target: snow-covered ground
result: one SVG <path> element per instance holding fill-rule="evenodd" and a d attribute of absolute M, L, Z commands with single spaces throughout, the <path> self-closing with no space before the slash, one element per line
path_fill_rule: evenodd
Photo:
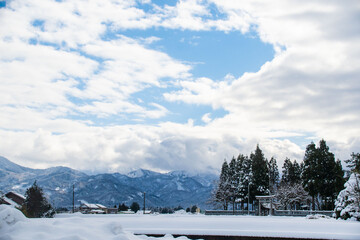
<path fill-rule="evenodd" d="M 0 240 L 44 239 L 79 240 L 107 239 L 116 240 L 145 240 L 149 238 L 142 236 L 136 236 L 132 233 L 139 234 L 162 234 L 217 235 L 282 237 L 336 239 L 360 239 L 360 222 L 329 219 L 309 219 L 297 217 L 266 217 L 244 216 L 213 216 L 182 214 L 160 215 L 143 215 L 139 214 L 129 215 L 93 215 L 71 214 L 60 214 L 52 219 L 26 219 L 21 213 L 14 209 L 0 206 Z M 161 239 L 174 239 L 172 236 L 168 235 Z"/>

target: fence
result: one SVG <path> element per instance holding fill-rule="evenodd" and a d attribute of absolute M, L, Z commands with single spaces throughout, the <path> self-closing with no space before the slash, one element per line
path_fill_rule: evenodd
<path fill-rule="evenodd" d="M 317 210 L 319 211 L 305 210 L 274 210 L 274 215 L 277 216 L 304 216 L 318 214 L 329 216 L 331 217 L 333 215 L 334 211 L 323 211 Z"/>
<path fill-rule="evenodd" d="M 302 210 L 274 210 L 273 213 L 274 216 L 304 216 L 318 214 L 329 216 L 331 217 L 332 216 L 334 212 L 332 211 L 322 211 Z M 247 210 L 234 210 L 236 211 L 230 210 L 205 210 L 205 215 L 254 215 L 258 215 L 258 211 L 256 211 L 252 210 L 248 212 Z"/>
<path fill-rule="evenodd" d="M 230 210 L 205 210 L 205 215 L 246 215 L 250 214 L 251 215 L 255 215 L 255 211 L 254 210 L 250 210 L 249 212 L 246 210 L 234 210 L 236 211 Z"/>

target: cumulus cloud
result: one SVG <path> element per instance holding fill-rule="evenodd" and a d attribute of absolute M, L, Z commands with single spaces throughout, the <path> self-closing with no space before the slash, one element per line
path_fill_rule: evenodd
<path fill-rule="evenodd" d="M 358 139 L 360 101 L 358 76 L 359 72 L 357 65 L 360 57 L 358 53 L 360 32 L 356 30 L 356 24 L 348 23 L 346 29 L 353 25 L 353 33 L 350 38 L 342 36 L 343 29 L 342 24 L 334 24 L 333 17 L 349 16 L 345 19 L 359 20 L 355 17 L 359 12 L 359 4 L 350 1 L 353 5 L 352 10 L 334 1 L 325 6 L 322 2 L 307 2 L 287 1 L 263 2 L 243 1 L 234 3 L 233 1 L 213 1 L 224 11 L 230 13 L 241 10 L 249 13 L 262 40 L 271 43 L 279 51 L 273 60 L 263 65 L 260 71 L 255 73 L 247 73 L 232 82 L 217 82 L 210 80 L 197 79 L 193 81 L 183 81 L 179 84 L 183 87 L 179 91 L 165 94 L 166 98 L 170 101 L 183 101 L 189 103 L 199 103 L 223 108 L 229 111 L 229 115 L 217 121 L 218 125 L 231 127 L 242 126 L 252 130 L 244 136 L 256 136 L 267 139 L 274 137 L 274 132 L 283 132 L 284 137 L 294 134 L 307 132 L 313 134 L 317 139 L 324 138 L 330 141 L 333 148 L 339 149 L 339 144 L 343 146 L 343 151 L 349 151 L 354 145 L 354 138 Z"/>
<path fill-rule="evenodd" d="M 279 0 L 275 1 L 181 0 L 173 6 L 159 6 L 149 1 L 67 1 L 15 0 L 9 2 L 6 8 L 0 8 L 0 97 L 0 154 L 26 166 L 43 167 L 62 165 L 89 171 L 124 171 L 140 167 L 166 171 L 170 170 L 217 171 L 225 157 L 229 159 L 239 153 L 250 154 L 258 142 L 268 158 L 275 155 L 281 163 L 285 157 L 301 160 L 305 145 L 291 139 L 297 137 L 310 141 L 325 138 L 336 155 L 343 159 L 348 157 L 351 151 L 358 151 L 360 127 L 360 93 L 359 71 L 360 59 L 360 5 L 358 1 L 319 1 Z M 224 31 L 255 32 L 263 42 L 272 44 L 276 52 L 274 59 L 264 64 L 259 71 L 217 81 L 205 76 L 196 77 L 191 74 L 191 66 L 150 45 L 160 38 L 153 36 L 135 39 L 120 33 L 128 28 L 141 30 L 160 27 L 166 29 L 178 29 L 196 31 Z M 159 119 L 171 113 L 163 103 L 141 99 L 134 101 L 131 96 L 151 87 L 160 88 L 165 92 L 161 97 L 167 102 L 181 102 L 196 106 L 209 106 L 213 109 L 224 109 L 228 113 L 220 118 L 210 113 L 201 116 L 205 126 L 197 126 L 195 121 L 183 124 L 166 121 L 154 124 L 145 123 L 147 119 Z M 120 124 L 112 120 L 113 116 L 128 116 L 132 114 L 139 124 Z M 108 123 L 101 127 L 93 121 L 99 118 Z M 141 4 L 146 4 L 151 10 L 141 9 Z M 218 15 L 211 10 L 216 9 Z"/>

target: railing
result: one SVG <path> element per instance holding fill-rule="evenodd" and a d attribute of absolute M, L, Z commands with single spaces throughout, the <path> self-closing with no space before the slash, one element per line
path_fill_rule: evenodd
<path fill-rule="evenodd" d="M 274 210 L 274 215 L 277 216 L 304 216 L 318 214 L 329 216 L 332 216 L 334 212 L 335 211 L 326 211 L 314 210 L 316 211 L 308 210 Z"/>
<path fill-rule="evenodd" d="M 251 215 L 255 215 L 255 211 L 254 210 L 250 210 L 249 212 L 246 210 L 234 210 L 236 211 L 230 210 L 205 210 L 205 215 L 246 215 L 250 214 Z"/>
<path fill-rule="evenodd" d="M 329 216 L 331 217 L 332 216 L 334 212 L 332 211 L 324 211 L 316 210 L 318 211 L 306 210 L 274 210 L 273 213 L 274 216 L 304 216 L 317 214 Z M 236 211 L 230 210 L 205 210 L 205 215 L 254 215 L 258 215 L 258 211 L 252 210 L 248 212 L 247 210 L 234 210 Z"/>

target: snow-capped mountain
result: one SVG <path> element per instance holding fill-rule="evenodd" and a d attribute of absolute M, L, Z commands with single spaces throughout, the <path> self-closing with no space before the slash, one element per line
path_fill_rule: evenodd
<path fill-rule="evenodd" d="M 0 156 L 0 191 L 4 192 L 13 191 L 24 194 L 27 188 L 31 186 L 35 180 L 41 186 L 53 205 L 57 207 L 64 206 L 71 206 L 73 185 L 75 189 L 75 201 L 83 200 L 93 203 L 98 203 L 109 206 L 113 206 L 122 203 L 129 205 L 133 202 L 137 202 L 142 206 L 144 191 L 146 194 L 146 204 L 148 207 L 165 206 L 177 206 L 188 207 L 192 205 L 196 205 L 204 208 L 209 197 L 213 187 L 213 183 L 217 176 L 213 175 L 198 175 L 190 174 L 184 171 L 177 171 L 164 174 L 147 170 L 141 169 L 125 174 L 116 173 L 110 174 L 106 174 L 88 175 L 82 172 L 66 167 L 54 167 L 46 169 L 33 169 L 20 166 Z"/>

